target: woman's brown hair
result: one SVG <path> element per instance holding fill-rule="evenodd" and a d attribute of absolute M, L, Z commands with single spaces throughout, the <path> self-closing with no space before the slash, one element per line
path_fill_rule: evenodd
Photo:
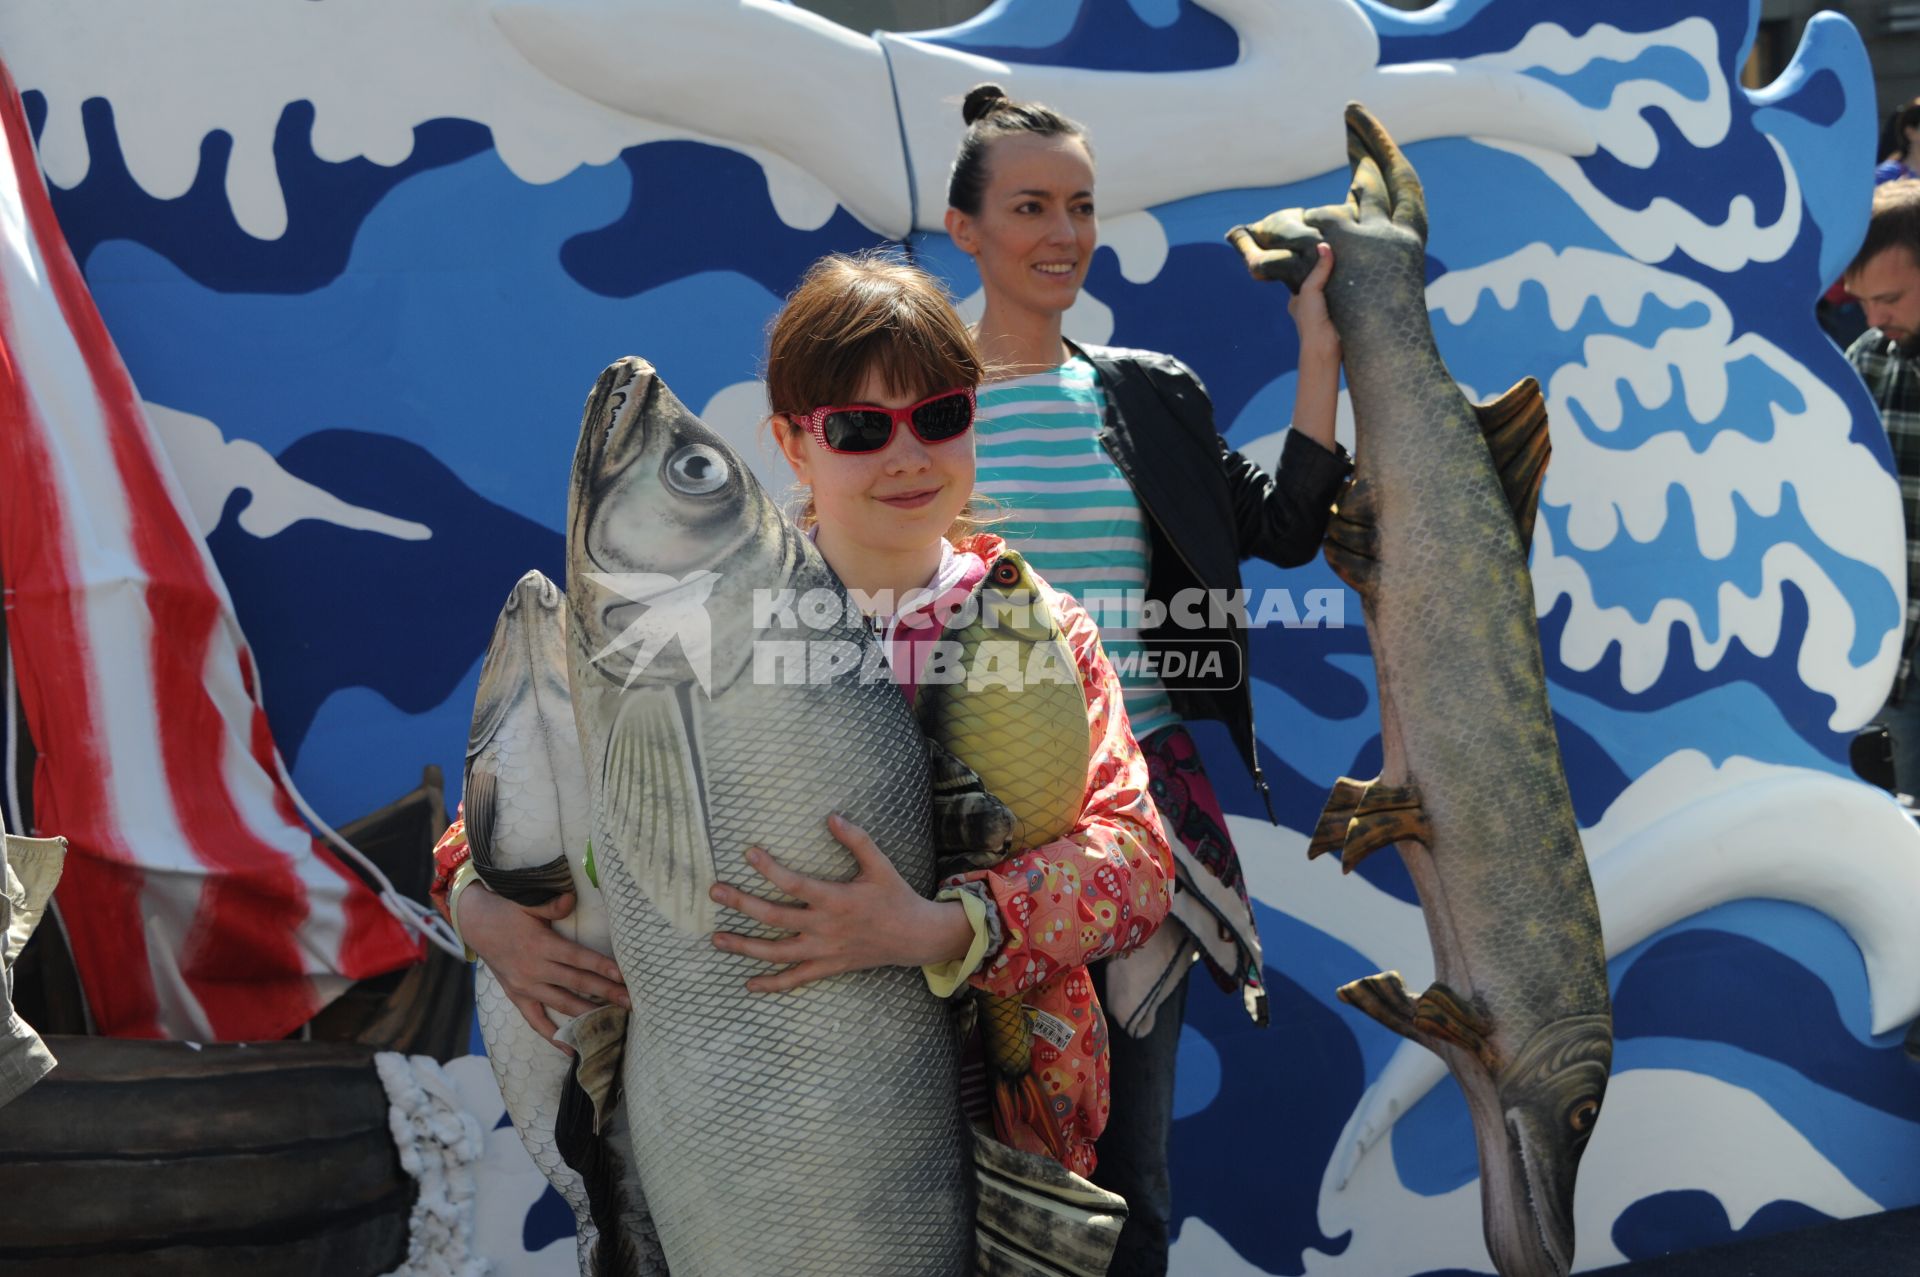
<path fill-rule="evenodd" d="M 1086 130 L 1081 124 L 1040 103 L 1012 101 L 998 84 L 983 83 L 970 90 L 963 102 L 962 113 L 967 129 L 959 146 L 950 173 L 948 197 L 950 206 L 970 216 L 979 215 L 988 181 L 987 160 L 992 143 L 1002 137 L 1026 134 L 1044 137 L 1069 137 L 1078 139 L 1092 161 L 1092 146 Z"/>
<path fill-rule="evenodd" d="M 780 414 L 801 414 L 818 407 L 854 403 L 869 373 L 877 374 L 891 392 L 916 399 L 955 387 L 977 388 L 987 375 L 976 345 L 942 284 L 896 254 L 877 250 L 853 255 L 835 254 L 822 258 L 808 270 L 771 325 L 765 378 L 773 430 L 794 429 Z M 961 514 L 950 536 L 959 536 L 978 528 L 977 496 Z M 803 527 L 814 522 L 811 497 L 798 518 Z"/>

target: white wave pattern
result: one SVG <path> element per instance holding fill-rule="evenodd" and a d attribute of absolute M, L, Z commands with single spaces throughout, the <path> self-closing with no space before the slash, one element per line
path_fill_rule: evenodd
<path fill-rule="evenodd" d="M 1582 1163 L 1576 1212 L 1576 1272 L 1626 1261 L 1612 1238 L 1612 1225 L 1632 1204 L 1663 1192 L 1705 1190 L 1718 1200 L 1735 1230 L 1745 1227 L 1761 1207 L 1777 1201 L 1793 1201 L 1840 1219 L 1878 1212 L 1883 1205 L 1854 1184 L 1758 1094 L 1715 1078 L 1680 1070 L 1644 1069 L 1618 1073 L 1610 1081 L 1605 1111 Z M 1339 1256 L 1309 1250 L 1304 1257 L 1304 1277 L 1365 1277 L 1446 1269 L 1485 1271 L 1491 1266 L 1480 1237 L 1480 1204 L 1477 1179 L 1440 1195 L 1424 1196 L 1405 1187 L 1390 1159 L 1382 1156 L 1340 1187 L 1329 1176 L 1320 1189 L 1319 1225 L 1327 1236 L 1352 1232 L 1351 1242 Z M 1268 1277 L 1200 1219 L 1188 1219 L 1172 1251 L 1170 1270 L 1177 1277 Z"/>
<path fill-rule="evenodd" d="M 487 124 L 501 159 L 522 181 L 554 182 L 580 166 L 610 163 L 627 147 L 669 138 L 710 138 L 714 132 L 642 118 L 596 103 L 534 67 L 495 25 L 485 5 L 468 0 L 416 0 L 400 7 L 380 0 L 331 0 L 326 4 L 217 0 L 157 4 L 149 0 L 94 0 L 85 6 L 0 6 L 0 47 L 21 90 L 42 90 L 49 110 L 39 148 L 49 180 L 68 189 L 83 181 L 91 162 L 81 116 L 81 104 L 94 96 L 110 100 L 125 162 L 142 189 L 161 200 L 184 196 L 199 174 L 202 141 L 209 132 L 223 129 L 234 141 L 225 184 L 238 225 L 256 238 L 272 240 L 286 232 L 287 210 L 272 146 L 283 107 L 304 98 L 315 107 L 312 144 L 319 158 L 335 163 L 359 157 L 389 167 L 412 155 L 416 126 L 443 117 Z M 811 230 L 827 221 L 839 201 L 819 180 L 748 138 L 732 145 L 762 163 L 776 210 L 790 225 Z M 687 12 L 673 56 L 695 70 L 713 65 L 713 37 L 739 34 L 708 4 L 711 21 Z M 866 104 L 886 107 L 878 122 L 836 121 L 847 137 L 879 139 L 869 159 L 900 150 L 890 102 L 861 103 L 841 93 L 838 110 L 852 116 Z M 617 43 L 627 52 L 654 47 L 667 30 L 656 25 L 643 41 L 630 32 Z M 713 97 L 688 102 L 695 110 L 711 108 Z"/>
<path fill-rule="evenodd" d="M 1624 32 L 1603 22 L 1577 38 L 1557 24 L 1538 24 L 1509 51 L 1462 60 L 1461 66 L 1500 72 L 1524 72 L 1532 68 L 1569 76 L 1597 61 L 1629 62 L 1648 50 L 1670 47 L 1699 65 L 1709 90 L 1704 100 L 1689 98 L 1674 85 L 1642 76 L 1616 84 L 1604 108 L 1574 107 L 1603 149 L 1634 168 L 1649 168 L 1659 156 L 1659 139 L 1644 113 L 1653 108 L 1665 114 L 1689 143 L 1704 150 L 1725 140 L 1731 124 L 1730 88 L 1720 67 L 1717 31 L 1705 17 L 1690 17 L 1658 31 Z M 1733 193 L 1723 223 L 1709 223 L 1666 196 L 1655 197 L 1644 209 L 1622 206 L 1598 189 L 1572 156 L 1526 144 L 1487 138 L 1485 144 L 1527 158 L 1562 188 L 1622 249 L 1643 262 L 1662 261 L 1678 250 L 1713 269 L 1731 271 L 1749 262 L 1779 260 L 1798 238 L 1804 209 L 1798 178 L 1783 146 L 1769 137 L 1787 187 L 1782 212 L 1773 223 L 1760 226 L 1752 197 Z"/>
<path fill-rule="evenodd" d="M 273 537 L 298 521 L 314 520 L 404 540 L 427 540 L 433 535 L 426 525 L 355 506 L 284 470 L 276 459 L 258 444 L 245 439 L 227 440 L 217 424 L 205 418 L 149 402 L 143 405 L 178 474 L 203 538 L 217 527 L 232 493 L 245 489 L 251 497 L 238 516 L 239 527 L 255 537 Z"/>
<path fill-rule="evenodd" d="M 1802 548 L 1781 543 L 1765 552 L 1761 592 L 1746 597 L 1729 578 L 1717 588 L 1718 626 L 1712 636 L 1691 605 L 1678 598 L 1663 599 L 1645 622 L 1620 607 L 1595 604 L 1589 566 L 1604 572 L 1604 553 L 1623 534 L 1641 543 L 1655 538 L 1666 524 L 1668 485 L 1681 485 L 1692 507 L 1701 559 L 1682 569 L 1709 572 L 1735 550 L 1737 498 L 1761 517 L 1776 514 L 1790 485 L 1810 530 L 1834 552 L 1882 573 L 1897 598 L 1905 598 L 1904 530 L 1897 486 L 1865 445 L 1849 442 L 1853 417 L 1837 393 L 1794 358 L 1757 333 L 1739 332 L 1725 303 L 1705 286 L 1651 266 L 1588 249 L 1532 245 L 1487 265 L 1449 273 L 1429 286 L 1428 306 L 1457 328 L 1470 322 L 1484 298 L 1510 310 L 1529 282 L 1545 290 L 1553 324 L 1570 331 L 1589 302 L 1598 301 L 1611 323 L 1630 327 L 1649 299 L 1671 308 L 1705 307 L 1705 323 L 1663 329 L 1650 347 L 1614 333 L 1588 336 L 1581 361 L 1564 365 L 1545 377 L 1554 448 L 1541 503 L 1567 509 L 1567 545 L 1557 545 L 1544 520 L 1537 525 L 1533 569 L 1538 608 L 1544 615 L 1563 594 L 1574 603 L 1559 657 L 1572 670 L 1593 669 L 1613 643 L 1621 645 L 1621 686 L 1640 692 L 1655 683 L 1667 663 L 1669 627 L 1677 620 L 1687 626 L 1696 665 L 1714 668 L 1735 638 L 1758 655 L 1772 654 L 1780 635 L 1783 583 L 1792 581 L 1805 595 L 1810 613 L 1798 669 L 1807 685 L 1835 699 L 1829 726 L 1844 731 L 1863 723 L 1880 707 L 1897 665 L 1899 629 L 1889 630 L 1875 656 L 1858 668 L 1850 660 L 1857 622 L 1851 602 Z M 1754 358 L 1791 385 L 1805 402 L 1800 412 L 1772 403 L 1772 438 L 1762 441 L 1724 429 L 1699 453 L 1680 430 L 1659 432 L 1631 451 L 1604 447 L 1574 424 L 1576 404 L 1602 433 L 1620 429 L 1626 409 L 1623 386 L 1647 409 L 1686 414 L 1696 424 L 1717 420 L 1727 407 L 1731 366 Z M 1670 404 L 1676 379 L 1683 394 Z"/>
<path fill-rule="evenodd" d="M 1560 90 L 1513 70 L 1442 63 L 1377 68 L 1378 37 L 1352 0 L 1311 0 L 1311 13 L 1282 13 L 1265 0 L 1200 0 L 1240 34 L 1243 56 L 1231 67 L 1160 74 L 1004 63 L 890 34 L 875 40 L 792 5 L 766 0 L 422 0 L 400 7 L 374 0 L 262 3 L 256 0 L 95 0 L 87 5 L 0 7 L 0 42 L 19 85 L 48 97 L 42 162 L 56 185 L 74 187 L 90 167 L 80 105 L 94 96 L 110 100 L 130 174 L 157 199 L 182 196 L 198 177 L 202 139 L 223 129 L 233 141 L 225 188 L 239 226 L 262 240 L 283 235 L 288 217 L 272 144 L 285 105 L 305 99 L 314 106 L 313 148 L 320 159 L 398 165 L 412 153 L 414 127 L 437 118 L 469 119 L 489 126 L 503 163 L 526 182 L 547 183 L 645 142 L 684 137 L 732 147 L 761 164 L 776 211 L 792 227 L 817 230 L 839 205 L 888 235 L 940 227 L 948 165 L 962 127 L 956 104 L 974 82 L 995 78 L 1023 97 L 1069 102 L 1104 142 L 1103 208 L 1115 216 L 1213 190 L 1310 178 L 1342 163 L 1341 105 L 1352 96 L 1371 102 L 1401 140 L 1460 135 L 1500 138 L 1562 154 L 1591 154 L 1595 139 L 1575 103 Z M 1136 283 L 1158 272 L 1149 251 L 1122 257 Z M 1283 118 L 1316 123 L 1276 131 L 1244 128 L 1247 118 Z"/>
<path fill-rule="evenodd" d="M 1885 1033 L 1920 1015 L 1920 933 L 1910 923 L 1920 910 L 1920 860 L 1913 826 L 1892 799 L 1864 784 L 1817 772 L 1735 757 L 1718 766 L 1695 750 L 1673 753 L 1637 779 L 1583 835 L 1610 956 L 1617 955 L 1688 916 L 1740 899 L 1769 899 L 1801 904 L 1836 921 L 1858 945 L 1867 971 L 1873 1033 Z M 1358 1104 L 1348 1134 L 1328 1168 L 1333 1183 L 1344 1183 L 1396 1121 L 1447 1075 L 1432 1051 L 1403 1043 Z M 1395 915 L 1376 901 L 1364 914 L 1356 902 L 1333 917 L 1358 917 L 1363 924 L 1330 932 L 1367 956 L 1400 959 L 1413 942 L 1393 927 Z M 1408 980 L 1420 988 L 1430 961 Z M 1264 897 L 1264 884 L 1250 875 L 1250 886 Z"/>
<path fill-rule="evenodd" d="M 1089 289 L 1082 288 L 1073 304 L 1062 317 L 1062 329 L 1065 336 L 1078 343 L 1100 345 L 1110 341 L 1115 327 L 1114 311 L 1093 295 Z M 956 302 L 955 310 L 968 325 L 977 324 L 984 312 L 984 289 L 977 290 Z"/>
<path fill-rule="evenodd" d="M 525 1220 L 534 1204 L 549 1191 L 548 1182 L 532 1160 L 510 1122 L 503 1121 L 506 1107 L 485 1055 L 469 1055 L 452 1059 L 443 1068 L 464 1109 L 478 1121 L 485 1136 L 486 1150 L 475 1172 L 474 1229 L 473 1250 L 496 1261 L 494 1271 L 514 1277 L 571 1277 L 578 1272 L 577 1248 L 571 1232 L 550 1242 L 537 1252 L 528 1252 L 523 1241 Z"/>

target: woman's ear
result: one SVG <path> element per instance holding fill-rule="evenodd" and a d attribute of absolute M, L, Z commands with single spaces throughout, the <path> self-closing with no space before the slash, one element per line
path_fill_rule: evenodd
<path fill-rule="evenodd" d="M 948 234 L 958 248 L 970 256 L 977 255 L 978 251 L 977 237 L 972 217 L 956 208 L 948 207 L 944 217 L 944 224 Z"/>
<path fill-rule="evenodd" d="M 810 469 L 812 443 L 805 430 L 797 427 L 786 414 L 776 413 L 770 419 L 772 432 L 784 456 L 799 482 L 806 484 L 811 484 Z"/>

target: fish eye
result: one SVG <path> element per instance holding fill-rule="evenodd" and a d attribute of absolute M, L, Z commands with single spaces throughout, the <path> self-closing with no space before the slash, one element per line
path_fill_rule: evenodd
<path fill-rule="evenodd" d="M 724 456 L 716 449 L 706 444 L 690 443 L 681 447 L 670 456 L 665 467 L 665 478 L 674 491 L 691 496 L 708 495 L 724 487 L 730 478 L 730 467 Z"/>
<path fill-rule="evenodd" d="M 1591 1130 L 1596 1120 L 1600 1105 L 1598 1100 L 1589 1098 L 1574 1106 L 1567 1117 L 1575 1133 L 1585 1134 Z"/>

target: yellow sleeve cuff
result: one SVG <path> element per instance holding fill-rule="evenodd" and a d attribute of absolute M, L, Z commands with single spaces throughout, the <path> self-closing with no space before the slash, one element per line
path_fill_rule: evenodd
<path fill-rule="evenodd" d="M 450 883 L 447 894 L 448 906 L 448 919 L 456 937 L 465 949 L 465 960 L 470 963 L 477 961 L 477 956 L 471 948 L 467 946 L 461 934 L 458 919 L 458 901 L 464 889 L 477 883 L 484 887 L 473 863 L 471 859 L 460 865 Z"/>
<path fill-rule="evenodd" d="M 922 968 L 929 989 L 938 999 L 950 998 L 979 968 L 985 959 L 989 936 L 985 902 L 974 893 L 947 887 L 936 894 L 936 901 L 957 901 L 962 904 L 973 932 L 973 939 L 967 954 L 962 958 L 942 963 L 926 965 Z"/>

